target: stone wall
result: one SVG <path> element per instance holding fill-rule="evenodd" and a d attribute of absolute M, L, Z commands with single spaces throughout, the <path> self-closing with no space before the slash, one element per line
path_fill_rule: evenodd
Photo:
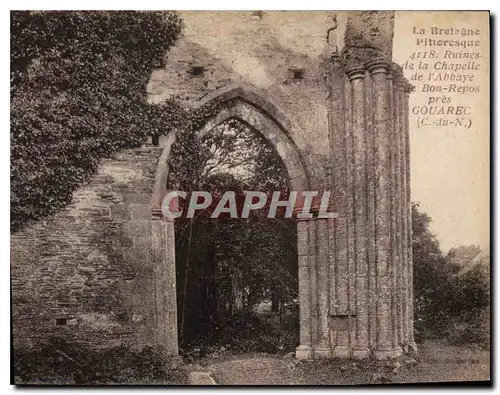
<path fill-rule="evenodd" d="M 152 287 L 153 282 L 151 247 L 152 230 L 151 223 L 151 199 L 160 148 L 147 145 L 140 148 L 123 151 L 112 159 L 104 160 L 96 176 L 88 183 L 77 190 L 70 205 L 55 215 L 12 235 L 11 240 L 12 310 L 14 345 L 34 346 L 45 341 L 51 336 L 67 336 L 94 346 L 109 346 L 126 342 L 136 347 L 154 341 L 155 320 Z"/>
<path fill-rule="evenodd" d="M 169 52 L 165 68 L 153 71 L 148 87 L 149 99 L 151 103 L 159 103 L 174 96 L 187 107 L 195 106 L 213 93 L 232 85 L 250 86 L 259 96 L 276 105 L 294 126 L 293 139 L 302 154 L 311 164 L 311 172 L 318 172 L 318 179 L 323 180 L 323 164 L 329 164 L 329 147 L 324 143 L 328 138 L 327 109 L 325 99 L 328 93 L 325 83 L 325 72 L 322 65 L 327 31 L 333 24 L 332 15 L 326 12 L 309 12 L 306 16 L 299 12 L 264 12 L 260 18 L 251 12 L 182 12 L 186 27 L 183 36 Z"/>
<path fill-rule="evenodd" d="M 393 12 L 326 13 L 265 12 L 187 13 L 182 13 L 186 24 L 185 34 L 168 55 L 167 66 L 152 73 L 148 89 L 150 103 L 159 103 L 173 96 L 187 107 L 198 107 L 213 100 L 236 100 L 234 108 L 224 109 L 209 122 L 207 128 L 234 116 L 257 128 L 275 146 L 288 171 L 294 189 L 332 190 L 332 204 L 339 217 L 336 223 L 317 218 L 297 223 L 300 320 L 300 344 L 296 356 L 306 358 L 394 356 L 413 343 L 410 183 L 409 172 L 408 85 L 398 67 L 391 63 Z M 73 203 L 56 215 L 11 236 L 14 341 L 34 345 L 52 335 L 62 334 L 99 347 L 128 342 L 137 347 L 149 343 L 164 345 L 170 353 L 177 353 L 174 225 L 163 218 L 159 204 L 167 188 L 168 162 L 175 133 L 161 139 L 163 147 L 148 146 L 124 152 L 102 163 L 99 174 L 75 193 Z"/>

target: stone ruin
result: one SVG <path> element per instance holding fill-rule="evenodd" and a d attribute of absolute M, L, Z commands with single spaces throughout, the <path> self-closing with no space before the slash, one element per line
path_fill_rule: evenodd
<path fill-rule="evenodd" d="M 187 107 L 201 107 L 214 101 L 235 103 L 214 116 L 199 133 L 204 133 L 225 120 L 236 118 L 255 128 L 274 146 L 287 169 L 291 190 L 331 190 L 332 204 L 339 216 L 336 222 L 318 218 L 297 221 L 300 322 L 300 341 L 295 357 L 308 359 L 331 358 L 393 357 L 415 348 L 413 324 L 413 294 L 408 103 L 411 85 L 404 79 L 401 68 L 391 62 L 394 12 L 289 12 L 244 12 L 183 12 L 186 28 L 183 36 L 169 54 L 165 68 L 153 72 L 148 88 L 150 102 L 157 105 L 173 95 Z M 14 347 L 33 347 L 53 336 L 67 336 L 94 347 L 108 347 L 124 343 L 135 346 L 162 345 L 169 354 L 178 354 L 174 223 L 162 217 L 161 200 L 168 187 L 168 161 L 176 133 L 161 137 L 159 147 L 148 142 L 139 148 L 126 150 L 102 162 L 98 174 L 74 193 L 73 202 L 59 213 L 11 235 L 12 312 Z"/>

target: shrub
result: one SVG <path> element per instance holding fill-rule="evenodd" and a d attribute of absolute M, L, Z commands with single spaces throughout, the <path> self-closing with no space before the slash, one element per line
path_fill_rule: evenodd
<path fill-rule="evenodd" d="M 490 343 L 490 312 L 488 308 L 484 308 L 482 309 L 475 309 L 468 314 L 464 314 L 457 317 L 453 317 L 450 323 L 446 329 L 446 337 L 450 343 L 461 345 L 465 344 L 472 345 L 476 345 L 482 348 L 488 348 Z"/>
<path fill-rule="evenodd" d="M 446 256 L 441 252 L 437 238 L 429 231 L 430 217 L 418 210 L 418 204 L 412 206 L 414 282 L 415 329 L 419 340 L 424 340 L 428 338 L 447 338 L 450 342 L 458 344 L 474 343 L 485 347 L 489 342 L 489 315 L 490 293 L 490 277 L 489 272 L 490 260 L 488 251 L 481 252 L 479 246 L 464 246 L 452 249 Z"/>
<path fill-rule="evenodd" d="M 431 219 L 428 215 L 419 211 L 417 203 L 412 205 L 414 283 L 415 305 L 415 329 L 419 339 L 423 340 L 427 338 L 445 338 L 454 343 L 475 343 L 483 346 L 489 344 L 490 264 L 490 257 L 487 251 L 481 252 L 479 246 L 463 246 L 451 249 L 447 255 L 442 254 L 437 238 L 428 230 Z"/>
<path fill-rule="evenodd" d="M 166 357 L 161 348 L 151 347 L 146 347 L 141 350 L 135 350 L 125 345 L 108 349 L 94 350 L 77 343 L 70 342 L 57 338 L 52 338 L 44 346 L 37 350 L 16 350 L 14 357 L 14 372 L 16 384 L 28 384 L 32 383 L 49 384 L 183 384 L 185 380 L 185 373 L 175 359 Z"/>
<path fill-rule="evenodd" d="M 257 314 L 250 311 L 239 311 L 221 319 L 217 325 L 218 330 L 209 338 L 198 337 L 197 341 L 187 345 L 183 352 L 186 357 L 197 357 L 214 353 L 236 353 L 259 352 L 271 354 L 284 354 L 295 350 L 299 343 L 298 318 L 298 311 L 291 312 L 281 318 L 276 315 L 266 316 Z"/>
<path fill-rule="evenodd" d="M 455 278 L 453 296 L 454 294 L 453 303 L 450 307 L 452 322 L 451 328 L 448 335 L 449 340 L 456 344 L 474 343 L 483 347 L 488 347 L 490 340 L 490 291 L 489 258 L 488 259 L 476 265 L 463 273 L 459 273 Z"/>

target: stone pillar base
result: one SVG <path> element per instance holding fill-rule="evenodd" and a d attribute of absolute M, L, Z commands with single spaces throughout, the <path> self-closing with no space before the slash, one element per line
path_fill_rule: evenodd
<path fill-rule="evenodd" d="M 403 354 L 414 354 L 418 353 L 418 347 L 416 343 L 414 342 L 409 342 L 411 343 L 401 344 L 401 345 L 403 352 Z"/>
<path fill-rule="evenodd" d="M 408 345 L 408 349 L 409 353 L 418 353 L 418 347 L 416 343 L 414 342 L 410 342 Z"/>
<path fill-rule="evenodd" d="M 319 347 L 314 349 L 314 358 L 317 359 L 328 359 L 332 358 L 332 352 L 331 348 L 327 347 Z"/>
<path fill-rule="evenodd" d="M 372 353 L 371 354 L 371 350 L 367 349 L 362 349 L 364 350 L 353 350 L 352 353 L 352 357 L 355 359 L 364 359 L 370 357 Z"/>
<path fill-rule="evenodd" d="M 401 347 L 395 347 L 397 348 L 386 350 L 374 350 L 373 354 L 375 358 L 379 360 L 391 358 L 395 358 L 399 357 L 403 355 L 403 351 Z"/>
<path fill-rule="evenodd" d="M 313 349 L 309 346 L 299 345 L 296 349 L 295 355 L 297 359 L 303 359 L 312 360 L 313 358 Z"/>
<path fill-rule="evenodd" d="M 350 358 L 351 354 L 350 349 L 348 346 L 336 346 L 334 350 L 334 357 L 339 358 Z"/>
<path fill-rule="evenodd" d="M 332 349 L 328 347 L 323 347 L 313 348 L 309 346 L 298 346 L 296 349 L 295 355 L 297 359 L 308 360 L 340 358 L 347 359 L 351 358 L 359 360 L 370 358 L 372 356 L 379 360 L 397 358 L 405 354 L 407 349 L 411 353 L 417 353 L 417 347 L 415 343 L 411 343 L 413 344 L 405 346 L 405 352 L 402 347 L 397 347 L 392 349 L 378 350 L 363 349 L 357 350 L 352 350 L 347 346 L 339 346 Z"/>

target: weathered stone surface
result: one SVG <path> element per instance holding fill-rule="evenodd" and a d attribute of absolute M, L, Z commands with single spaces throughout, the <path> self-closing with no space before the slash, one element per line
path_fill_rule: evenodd
<path fill-rule="evenodd" d="M 151 103 L 160 103 L 174 94 L 186 106 L 198 108 L 213 101 L 230 101 L 234 104 L 215 115 L 199 133 L 207 133 L 214 125 L 235 117 L 256 128 L 275 147 L 288 172 L 291 187 L 297 191 L 331 189 L 333 205 L 339 216 L 335 222 L 314 218 L 297 222 L 300 323 L 300 344 L 296 351 L 296 358 L 365 357 L 389 358 L 401 354 L 402 348 L 414 348 L 413 327 L 408 101 L 408 83 L 402 78 L 401 69 L 391 64 L 393 12 L 338 13 L 335 24 L 330 13 L 311 13 L 310 19 L 302 20 L 294 13 L 285 13 L 277 20 L 278 13 L 265 13 L 261 19 L 251 19 L 251 13 L 237 12 L 228 14 L 186 13 L 187 32 L 169 54 L 166 68 L 153 72 L 148 89 Z M 148 343 L 162 345 L 170 354 L 178 353 L 175 270 L 175 238 L 173 224 L 162 219 L 161 201 L 167 188 L 169 156 L 176 137 L 173 133 L 161 139 L 162 147 L 145 146 L 123 152 L 103 162 L 97 175 L 74 194 L 73 202 L 58 214 L 11 236 L 14 343 L 18 345 L 35 345 L 56 334 L 71 337 L 93 346 L 110 346 L 126 342 L 139 347 Z"/>
<path fill-rule="evenodd" d="M 74 337 L 79 341 L 95 346 L 109 346 L 126 342 L 139 346 L 149 342 L 153 344 L 154 316 L 153 295 L 149 292 L 152 284 L 150 202 L 158 158 L 161 153 L 161 147 L 145 146 L 140 148 L 124 151 L 115 158 L 105 160 L 94 178 L 75 192 L 72 203 L 57 214 L 11 236 L 11 262 L 14 345 L 34 346 L 54 335 Z"/>
<path fill-rule="evenodd" d="M 349 13 L 345 35 L 344 60 L 346 64 L 353 63 L 364 63 L 376 58 L 383 58 L 388 60 L 392 58 L 392 43 L 394 27 L 394 12 L 390 11 L 358 11 Z"/>

